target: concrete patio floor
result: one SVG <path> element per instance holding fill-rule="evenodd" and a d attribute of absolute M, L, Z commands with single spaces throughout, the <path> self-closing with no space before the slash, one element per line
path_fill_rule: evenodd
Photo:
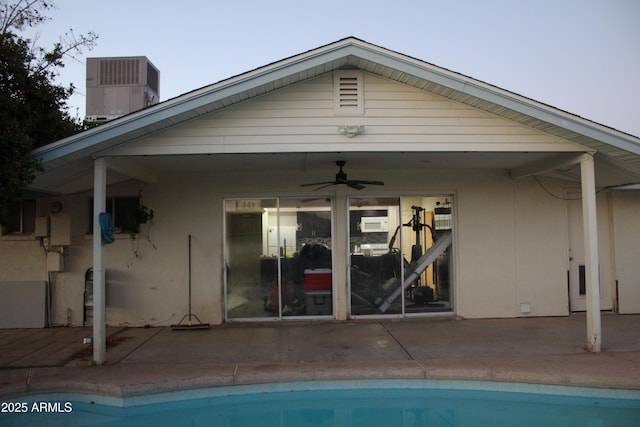
<path fill-rule="evenodd" d="M 305 381 L 339 379 L 443 379 L 497 381 L 631 389 L 640 389 L 640 315 L 602 314 L 603 351 L 597 354 L 586 352 L 586 321 L 583 314 L 566 317 L 468 320 L 448 318 L 338 322 L 292 322 L 261 324 L 236 323 L 213 326 L 207 330 L 173 331 L 169 327 L 149 328 L 108 328 L 107 362 L 101 366 L 91 366 L 91 349 L 82 339 L 92 335 L 91 328 L 60 328 L 13 330 L 0 330 L 0 397 L 55 392 L 83 392 L 117 396 L 124 396 L 196 388 L 289 381 Z"/>

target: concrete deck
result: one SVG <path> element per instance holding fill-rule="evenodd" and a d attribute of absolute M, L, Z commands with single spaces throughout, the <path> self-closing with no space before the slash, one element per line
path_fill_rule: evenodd
<path fill-rule="evenodd" d="M 331 379 L 448 379 L 498 381 L 630 389 L 640 389 L 640 315 L 603 314 L 603 352 L 596 354 L 586 352 L 586 321 L 584 315 L 556 318 L 461 320 L 453 318 L 312 323 L 308 322 L 288 322 L 280 324 L 226 324 L 206 330 L 173 331 L 169 328 L 108 328 L 107 364 L 91 367 L 91 348 L 82 341 L 93 333 L 90 328 L 56 328 L 33 330 L 0 330 L 0 397 L 53 392 L 83 392 L 122 396 L 195 388 L 288 381 L 307 381 Z"/>

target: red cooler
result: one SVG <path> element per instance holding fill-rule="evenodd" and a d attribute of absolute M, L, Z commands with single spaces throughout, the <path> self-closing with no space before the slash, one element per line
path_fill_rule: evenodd
<path fill-rule="evenodd" d="M 332 287 L 332 273 L 331 269 L 305 269 L 304 272 L 304 291 L 331 291 Z"/>

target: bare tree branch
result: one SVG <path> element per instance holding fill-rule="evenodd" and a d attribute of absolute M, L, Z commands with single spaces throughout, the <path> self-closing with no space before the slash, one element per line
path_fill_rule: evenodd
<path fill-rule="evenodd" d="M 45 0 L 19 0 L 14 3 L 4 0 L 0 0 L 0 33 L 4 34 L 8 32 L 13 28 L 20 31 L 27 27 L 33 27 L 49 19 L 40 12 L 54 7 L 53 3 Z"/>

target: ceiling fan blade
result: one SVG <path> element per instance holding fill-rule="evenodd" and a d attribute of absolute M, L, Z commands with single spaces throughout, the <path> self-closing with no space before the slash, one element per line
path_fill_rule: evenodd
<path fill-rule="evenodd" d="M 364 180 L 351 180 L 350 182 L 354 183 L 370 185 L 384 185 L 384 182 L 380 181 Z"/>
<path fill-rule="evenodd" d="M 328 183 L 322 183 L 320 184 L 324 184 L 317 188 L 313 189 L 313 191 L 317 191 L 331 186 L 337 185 L 337 183 L 335 182 L 332 182 Z"/>
<path fill-rule="evenodd" d="M 358 190 L 361 190 L 365 188 L 365 186 L 361 184 L 357 181 L 345 181 L 344 183 L 351 188 Z"/>
<path fill-rule="evenodd" d="M 335 177 L 335 181 L 327 182 L 309 183 L 299 185 L 302 187 L 315 186 L 319 186 L 313 190 L 315 191 L 320 190 L 330 186 L 337 185 L 345 185 L 349 187 L 358 190 L 366 189 L 366 185 L 384 185 L 384 182 L 380 181 L 368 180 L 348 180 L 346 174 L 343 170 L 343 166 L 345 165 L 346 161 L 336 161 L 336 164 L 339 168 L 339 170 Z"/>
<path fill-rule="evenodd" d="M 335 183 L 334 181 L 330 181 L 328 182 L 309 183 L 299 185 L 302 187 L 312 186 L 327 185 L 334 185 Z"/>

